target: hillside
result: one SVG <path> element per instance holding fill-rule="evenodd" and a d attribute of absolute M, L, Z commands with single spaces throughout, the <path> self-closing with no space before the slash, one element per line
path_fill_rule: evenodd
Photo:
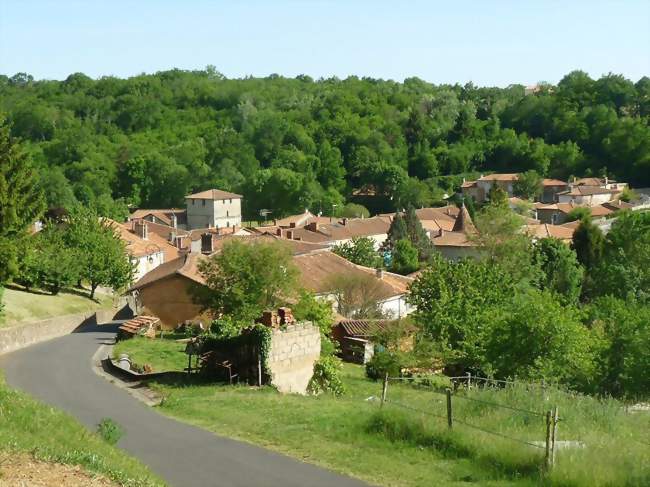
<path fill-rule="evenodd" d="M 647 76 L 635 83 L 613 73 L 596 80 L 577 70 L 566 75 L 557 86 L 542 85 L 531 91 L 518 84 L 502 89 L 464 85 L 434 85 L 412 77 L 402 83 L 366 78 L 312 80 L 308 75 L 290 79 L 275 75 L 264 78 L 227 79 L 211 66 L 201 71 L 174 70 L 122 79 L 107 76 L 96 81 L 78 72 L 63 81 L 35 80 L 26 73 L 0 77 L 0 107 L 37 164 L 49 206 L 69 206 L 76 200 L 96 206 L 102 213 L 117 217 L 125 214 L 124 203 L 151 208 L 183 205 L 183 196 L 196 190 L 215 187 L 244 194 L 246 218 L 256 218 L 261 208 L 273 209 L 272 218 L 309 209 L 327 214 L 351 200 L 366 204 L 374 211 L 429 205 L 460 186 L 463 177 L 485 171 L 518 172 L 533 169 L 545 176 L 556 178 L 604 173 L 639 186 L 650 186 L 650 80 Z"/>

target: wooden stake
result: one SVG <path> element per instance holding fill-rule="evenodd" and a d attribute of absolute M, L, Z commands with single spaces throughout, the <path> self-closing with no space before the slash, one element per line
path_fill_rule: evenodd
<path fill-rule="evenodd" d="M 452 392 L 450 388 L 447 388 L 446 391 L 447 415 L 448 427 L 450 430 L 453 426 L 452 411 L 452 396 L 451 392 Z"/>
<path fill-rule="evenodd" d="M 261 354 L 258 354 L 258 386 L 261 387 L 262 383 L 262 369 L 261 358 Z"/>
<path fill-rule="evenodd" d="M 468 392 L 471 388 L 471 372 L 467 372 L 467 386 Z"/>
<path fill-rule="evenodd" d="M 550 470 L 552 467 L 551 443 L 552 427 L 551 422 L 552 424 L 552 415 L 551 411 L 547 411 L 546 416 L 546 427 L 545 450 L 545 462 L 547 470 Z"/>
<path fill-rule="evenodd" d="M 386 400 L 388 385 L 388 377 L 389 379 L 388 372 L 385 375 L 382 390 L 381 402 L 380 407 L 384 407 L 383 406 Z"/>
<path fill-rule="evenodd" d="M 552 424 L 551 447 L 551 464 L 553 467 L 555 463 L 556 451 L 557 431 L 559 419 L 558 411 L 558 407 L 556 405 L 553 410 Z"/>

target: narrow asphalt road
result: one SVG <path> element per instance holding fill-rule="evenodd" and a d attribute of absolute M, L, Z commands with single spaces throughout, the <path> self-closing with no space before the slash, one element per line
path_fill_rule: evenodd
<path fill-rule="evenodd" d="M 249 444 L 217 436 L 209 432 L 177 421 L 160 414 L 94 373 L 91 367 L 91 358 L 100 345 L 113 342 L 115 326 L 88 325 L 69 335 L 20 350 L 0 357 L 0 366 L 4 371 L 8 383 L 13 387 L 24 391 L 47 403 L 65 410 L 94 431 L 101 418 L 110 417 L 123 427 L 125 434 L 118 445 L 144 463 L 173 486 L 202 487 L 254 487 L 258 486 L 301 487 L 314 486 L 361 487 L 363 483 Z"/>

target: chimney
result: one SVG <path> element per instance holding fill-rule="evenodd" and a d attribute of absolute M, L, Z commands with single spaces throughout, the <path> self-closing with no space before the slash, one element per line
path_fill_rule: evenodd
<path fill-rule="evenodd" d="M 177 228 L 177 217 L 175 213 L 172 213 L 171 216 L 171 225 L 173 228 Z"/>
<path fill-rule="evenodd" d="M 201 252 L 207 254 L 211 254 L 213 251 L 213 237 L 211 233 L 205 233 L 201 235 Z"/>
<path fill-rule="evenodd" d="M 289 227 L 292 228 L 296 228 L 296 222 L 290 222 Z"/>
<path fill-rule="evenodd" d="M 306 229 L 310 231 L 314 231 L 314 232 L 318 231 L 318 224 L 315 220 L 315 222 L 312 222 L 305 226 L 305 230 Z"/>
<path fill-rule="evenodd" d="M 382 268 L 377 268 L 376 271 L 376 277 L 379 279 L 383 279 L 383 274 L 384 272 Z"/>
<path fill-rule="evenodd" d="M 605 186 L 607 186 L 609 182 L 608 177 L 609 176 L 605 176 L 604 180 Z"/>
<path fill-rule="evenodd" d="M 276 235 L 280 237 L 282 237 L 282 230 L 281 228 L 277 228 L 276 231 Z"/>
<path fill-rule="evenodd" d="M 286 233 L 286 238 L 292 241 L 294 232 L 291 230 L 287 230 Z"/>
<path fill-rule="evenodd" d="M 176 233 L 172 231 L 171 233 L 170 231 L 169 239 L 170 243 L 174 244 L 176 239 Z"/>
<path fill-rule="evenodd" d="M 133 227 L 134 231 L 134 233 L 142 239 L 144 240 L 148 240 L 148 229 L 147 224 L 145 221 L 141 220 L 139 221 L 134 221 Z"/>
<path fill-rule="evenodd" d="M 344 226 L 346 226 L 348 221 L 348 218 L 342 218 L 341 220 L 341 224 Z"/>

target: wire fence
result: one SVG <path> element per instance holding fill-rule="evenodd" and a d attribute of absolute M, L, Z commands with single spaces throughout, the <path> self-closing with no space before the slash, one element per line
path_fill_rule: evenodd
<path fill-rule="evenodd" d="M 390 381 L 409 381 L 419 386 L 425 384 L 432 385 L 426 378 L 421 378 L 424 382 L 415 382 L 413 378 L 403 377 L 390 377 L 386 375 L 383 382 L 380 407 L 388 404 L 434 418 L 447 420 L 448 429 L 452 430 L 455 423 L 491 435 L 539 449 L 545 450 L 545 463 L 548 469 L 553 468 L 555 457 L 558 423 L 560 419 L 558 413 L 558 408 L 554 407 L 550 410 L 544 412 L 476 398 L 458 394 L 449 387 L 442 391 L 432 387 L 428 390 L 434 393 L 444 395 L 446 399 L 446 415 L 438 414 L 394 400 L 389 397 L 388 390 Z M 458 399 L 481 404 L 545 419 L 546 427 L 546 434 L 543 442 L 535 442 L 515 437 L 474 424 L 455 415 L 453 405 L 454 399 Z M 473 377 L 474 381 L 481 380 L 491 381 L 496 383 L 517 384 L 517 382 Z M 462 379 L 467 381 L 467 389 L 471 388 L 471 377 L 449 377 L 453 384 L 453 379 Z"/>

